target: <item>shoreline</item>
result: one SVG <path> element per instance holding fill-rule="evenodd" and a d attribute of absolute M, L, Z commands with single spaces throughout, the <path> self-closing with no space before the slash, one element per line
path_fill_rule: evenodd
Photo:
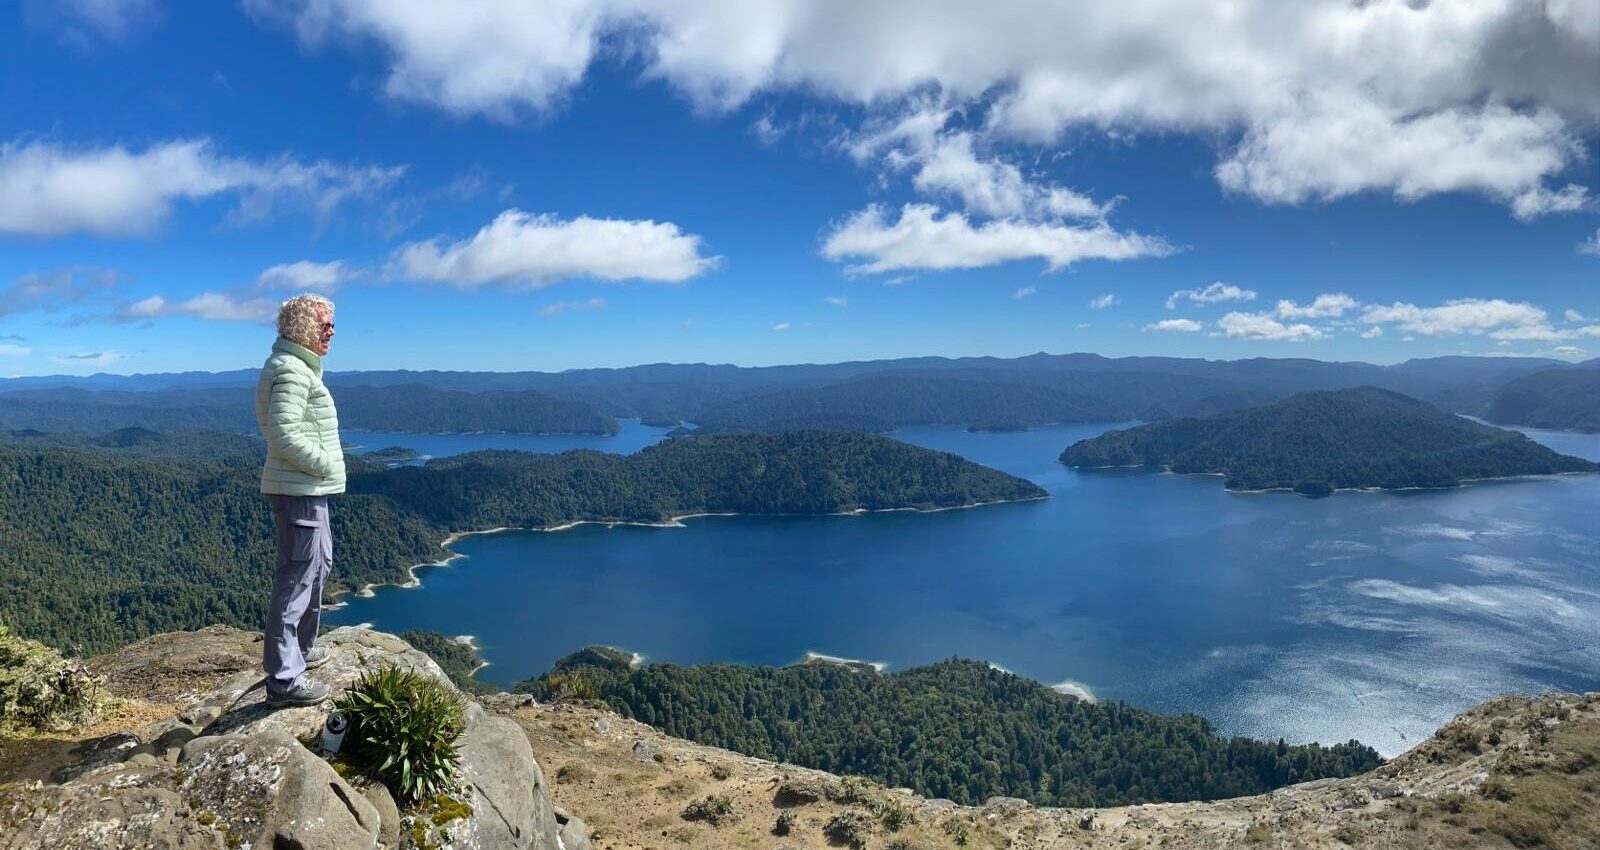
<path fill-rule="evenodd" d="M 1553 479 L 1567 476 L 1600 474 L 1597 470 L 1574 470 L 1562 472 L 1535 473 L 1462 479 L 1454 485 L 1389 487 L 1376 486 L 1332 488 L 1328 496 L 1337 493 L 1363 493 L 1370 494 L 1441 491 L 1454 490 L 1476 484 L 1510 481 L 1523 481 Z M 1157 469 L 1141 464 L 1094 466 L 1075 466 L 1062 463 L 1066 468 L 1077 471 L 1124 470 L 1143 470 L 1155 475 L 1165 475 L 1187 477 L 1213 477 L 1226 478 L 1226 472 L 1177 472 L 1168 467 Z M 1223 493 L 1244 495 L 1286 493 L 1311 498 L 1290 487 L 1246 488 L 1231 488 L 1224 486 Z"/>
<path fill-rule="evenodd" d="M 1004 504 L 1038 501 L 1050 498 L 1047 492 L 1043 495 L 929 508 L 907 507 L 871 509 L 862 508 L 818 514 L 794 513 L 699 512 L 671 516 L 667 520 L 652 522 L 629 520 L 575 520 L 551 526 L 531 527 L 500 526 L 496 528 L 450 532 L 438 545 L 449 553 L 440 560 L 413 564 L 406 568 L 408 579 L 404 582 L 370 582 L 355 590 L 345 589 L 332 594 L 332 601 L 322 607 L 324 611 L 340 610 L 350 603 L 343 597 L 372 598 L 379 587 L 396 587 L 402 589 L 416 589 L 423 586 L 417 570 L 426 567 L 449 567 L 453 561 L 467 556 L 449 550 L 449 546 L 465 537 L 513 532 L 546 533 L 560 532 L 585 525 L 626 526 L 650 528 L 685 528 L 684 520 L 713 517 L 851 517 L 893 512 L 936 513 Z"/>

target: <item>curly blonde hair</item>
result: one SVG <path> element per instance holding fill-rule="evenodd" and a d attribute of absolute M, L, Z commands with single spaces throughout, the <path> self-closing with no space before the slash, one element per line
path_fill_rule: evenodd
<path fill-rule="evenodd" d="M 306 293 L 294 296 L 282 302 L 277 315 L 277 327 L 279 336 L 311 349 L 321 341 L 321 323 L 333 319 L 334 305 L 330 300 L 320 295 Z"/>

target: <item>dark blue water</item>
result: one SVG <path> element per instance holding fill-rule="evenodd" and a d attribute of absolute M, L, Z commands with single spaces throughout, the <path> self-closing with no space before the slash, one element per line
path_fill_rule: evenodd
<path fill-rule="evenodd" d="M 580 526 L 556 532 L 510 532 L 461 539 L 449 566 L 420 569 L 421 589 L 383 588 L 331 614 L 331 621 L 474 635 L 491 663 L 479 676 L 502 685 L 544 670 L 555 657 L 592 642 L 620 646 L 655 660 L 789 663 L 811 652 L 887 663 L 893 669 L 956 656 L 982 658 L 1022 674 L 1158 710 L 1199 712 L 1228 732 L 1295 741 L 1363 739 L 1391 755 L 1415 743 L 1460 709 L 1496 693 L 1600 687 L 1600 475 L 1489 482 L 1445 491 L 1342 493 L 1317 501 L 1284 494 L 1228 494 L 1217 477 L 1069 470 L 1054 461 L 1062 447 L 1103 427 L 1065 426 L 1020 433 L 969 433 L 955 427 L 908 428 L 895 436 L 1029 477 L 1052 493 L 1048 500 L 933 513 L 794 518 L 705 517 L 671 528 Z M 1600 437 L 1534 433 L 1562 451 L 1600 459 Z M 422 449 L 424 441 L 384 438 Z"/>
<path fill-rule="evenodd" d="M 573 449 L 591 449 L 613 453 L 630 454 L 663 438 L 669 429 L 642 425 L 638 420 L 618 419 L 619 433 L 611 436 L 585 435 L 461 434 L 422 434 L 344 429 L 340 434 L 349 452 L 359 454 L 391 446 L 402 446 L 412 449 L 422 456 L 415 462 L 420 463 L 428 459 L 484 449 L 509 449 L 535 452 L 556 453 Z"/>

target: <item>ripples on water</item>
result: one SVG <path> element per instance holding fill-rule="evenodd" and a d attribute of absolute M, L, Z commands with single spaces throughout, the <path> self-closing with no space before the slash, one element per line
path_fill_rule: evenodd
<path fill-rule="evenodd" d="M 554 658 L 590 642 L 624 646 L 657 661 L 791 663 L 810 653 L 885 661 L 893 669 L 951 657 L 983 658 L 1020 674 L 1163 711 L 1196 711 L 1228 732 L 1295 741 L 1362 739 L 1390 755 L 1406 749 L 1465 706 L 1501 692 L 1600 688 L 1600 475 L 1580 475 L 1483 483 L 1445 491 L 1337 494 L 1327 499 L 1225 492 L 1219 478 L 1113 471 L 1079 473 L 1054 462 L 1060 449 L 1107 426 L 1061 426 L 1020 433 L 972 433 L 948 427 L 906 428 L 894 436 L 1026 476 L 1051 492 L 1049 500 L 926 514 L 890 513 L 851 517 L 701 517 L 676 528 L 579 526 L 559 533 L 519 532 L 464 538 L 450 567 L 421 569 L 422 589 L 384 588 L 329 615 L 330 621 L 474 634 L 491 663 L 479 677 L 504 685 L 544 670 Z M 629 422 L 617 438 L 349 436 L 373 448 L 397 443 L 434 456 L 486 446 L 559 450 L 576 438 L 587 446 L 633 452 L 662 433 Z M 1600 460 L 1600 436 L 1529 432 L 1560 451 Z"/>

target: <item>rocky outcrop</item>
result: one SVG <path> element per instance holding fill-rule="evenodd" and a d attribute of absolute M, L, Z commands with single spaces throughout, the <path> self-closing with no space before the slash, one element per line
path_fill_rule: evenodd
<path fill-rule="evenodd" d="M 372 849 L 557 850 L 565 822 L 558 821 L 548 796 L 544 776 L 520 727 L 469 700 L 459 746 L 458 787 L 449 800 L 431 801 L 415 812 L 402 812 L 384 787 L 341 771 L 315 751 L 330 705 L 276 710 L 265 704 L 259 669 L 260 645 L 247 632 L 213 628 L 147 639 L 94 662 L 98 671 L 123 692 L 172 700 L 179 710 L 138 729 L 87 741 L 75 752 L 76 760 L 51 772 L 52 781 L 0 787 L 0 850 L 109 850 L 113 848 L 284 848 L 342 850 Z M 449 682 L 434 660 L 391 635 L 349 626 L 327 633 L 318 642 L 330 650 L 330 660 L 314 674 L 339 692 L 367 670 L 391 664 Z"/>

